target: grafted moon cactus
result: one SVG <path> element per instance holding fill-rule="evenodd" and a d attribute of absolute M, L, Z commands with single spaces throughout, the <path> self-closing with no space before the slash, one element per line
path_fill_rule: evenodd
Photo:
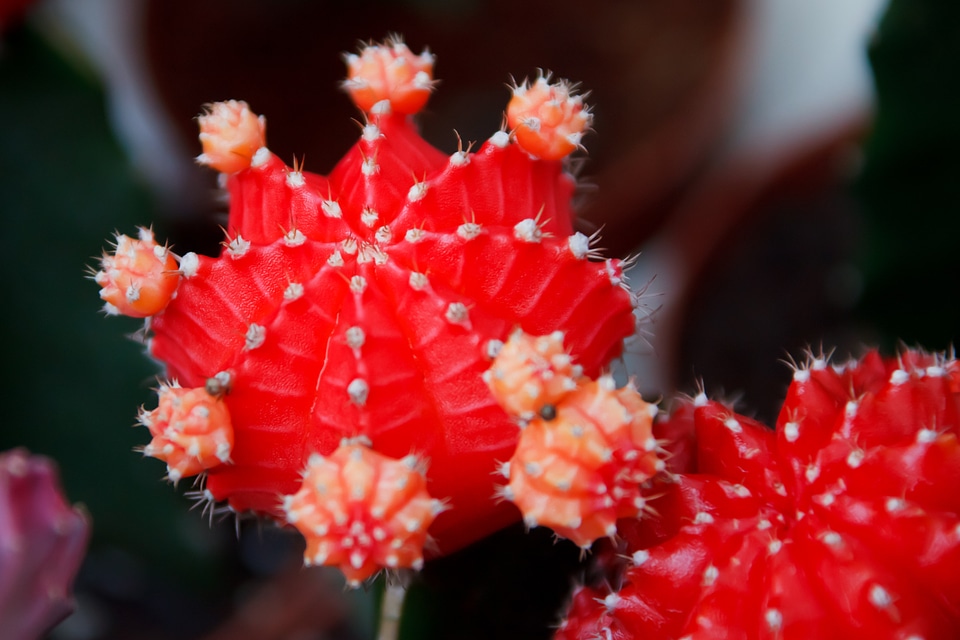
<path fill-rule="evenodd" d="M 89 519 L 85 511 L 66 502 L 60 488 L 55 465 L 48 458 L 29 454 L 22 448 L 0 454 L 0 637 L 12 640 L 32 640 L 41 636 L 70 613 L 74 607 L 72 592 L 73 582 L 85 554 L 90 531 Z"/>
<path fill-rule="evenodd" d="M 171 468 L 172 479 L 205 469 L 205 495 L 239 510 L 287 519 L 280 497 L 298 494 L 310 456 L 329 457 L 346 440 L 397 461 L 414 454 L 429 461 L 425 489 L 447 508 L 435 518 L 419 518 L 443 551 L 454 550 L 512 521 L 516 512 L 495 500 L 494 468 L 516 447 L 518 430 L 480 379 L 502 342 L 516 327 L 540 335 L 563 330 L 566 344 L 586 374 L 594 375 L 621 351 L 623 339 L 635 332 L 635 299 L 625 285 L 620 260 L 599 260 L 588 236 L 574 231 L 571 199 L 575 186 L 564 156 L 577 147 L 590 117 L 565 82 L 555 86 L 538 79 L 535 91 L 553 92 L 559 101 L 538 129 L 527 116 L 524 131 L 498 130 L 475 151 L 440 152 L 420 138 L 411 116 L 422 107 L 433 87 L 431 54 L 414 55 L 400 41 L 392 40 L 346 57 L 350 75 L 343 87 L 365 114 L 360 139 L 327 176 L 288 166 L 264 146 L 264 121 L 241 102 L 217 103 L 200 120 L 203 152 L 198 161 L 222 172 L 231 210 L 220 256 L 179 255 L 176 293 L 147 319 L 149 354 L 165 364 L 168 377 L 187 390 L 203 390 L 227 408 L 232 432 L 231 446 Z M 567 150 L 559 153 L 555 142 L 530 143 L 562 130 Z M 124 271 L 114 257 L 106 257 L 103 272 Z M 151 282 L 165 282 L 169 269 L 151 272 Z"/>
<path fill-rule="evenodd" d="M 620 534 L 627 540 L 629 562 L 619 590 L 581 588 L 555 638 L 561 640 L 608 638 L 619 640 L 736 638 L 755 639 L 860 638 L 955 639 L 960 629 L 960 412 L 960 367 L 952 357 L 906 351 L 886 361 L 875 352 L 843 365 L 832 365 L 824 358 L 814 358 L 797 368 L 774 431 L 701 395 L 674 414 L 661 428 L 675 434 L 694 432 L 696 439 L 686 472 L 658 488 L 657 521 L 621 521 Z"/>

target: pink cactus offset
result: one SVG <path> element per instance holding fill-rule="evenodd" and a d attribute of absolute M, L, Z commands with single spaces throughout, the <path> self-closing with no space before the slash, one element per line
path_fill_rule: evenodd
<path fill-rule="evenodd" d="M 478 148 L 443 154 L 419 137 L 411 116 L 424 105 L 433 87 L 433 55 L 413 53 L 396 38 L 347 56 L 348 78 L 343 87 L 364 113 L 360 139 L 326 177 L 286 165 L 265 146 L 264 121 L 241 102 L 217 103 L 201 119 L 202 163 L 221 171 L 231 206 L 221 256 L 179 255 L 175 290 L 147 319 L 150 352 L 194 401 L 210 408 L 187 420 L 168 411 L 144 413 L 156 441 L 146 452 L 167 461 L 172 479 L 203 472 L 207 498 L 227 501 L 231 507 L 294 522 L 288 496 L 302 496 L 302 476 L 310 460 L 342 461 L 355 454 L 380 469 L 380 455 L 398 462 L 413 454 L 422 459 L 429 510 L 416 519 L 447 552 L 494 531 L 516 517 L 516 512 L 494 500 L 496 461 L 509 459 L 519 433 L 480 378 L 503 342 L 517 326 L 535 335 L 560 331 L 585 374 L 594 375 L 621 351 L 623 339 L 635 332 L 635 298 L 625 285 L 620 260 L 600 260 L 590 238 L 573 230 L 571 199 L 576 185 L 565 160 L 590 125 L 590 113 L 566 83 L 550 84 L 545 78 L 516 89 L 509 111 L 512 129 L 496 132 Z M 347 512 L 364 524 L 328 527 L 346 533 L 369 525 L 371 492 L 358 490 Z M 122 288 L 126 272 L 118 259 L 108 254 L 97 282 L 115 283 L 121 301 L 137 296 Z M 166 249 L 153 244 L 154 265 L 140 269 L 154 286 L 170 276 Z M 367 575 L 368 563 L 355 554 L 318 554 L 313 546 L 312 557 L 344 558 L 350 575 Z M 386 548 L 372 550 L 368 557 L 398 560 L 399 566 L 419 564 L 421 552 L 390 553 Z M 190 429 L 219 434 L 216 447 L 185 436 Z"/>
<path fill-rule="evenodd" d="M 67 503 L 60 488 L 55 465 L 47 458 L 31 455 L 21 448 L 0 454 L 0 637 L 12 640 L 32 640 L 40 636 L 73 611 L 72 583 L 83 559 L 89 537 L 90 525 L 86 512 Z"/>

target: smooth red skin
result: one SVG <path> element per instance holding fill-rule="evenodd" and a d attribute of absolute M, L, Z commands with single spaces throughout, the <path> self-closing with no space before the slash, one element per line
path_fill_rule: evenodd
<path fill-rule="evenodd" d="M 575 259 L 566 245 L 573 226 L 570 200 L 574 185 L 560 163 L 536 161 L 512 144 L 503 149 L 485 143 L 466 166 L 455 166 L 419 137 L 407 118 L 393 116 L 380 120 L 381 137 L 375 143 L 361 139 L 327 177 L 303 173 L 308 189 L 291 190 L 286 184 L 287 168 L 276 158 L 230 177 L 230 238 L 238 233 L 254 245 L 241 257 L 201 258 L 197 276 L 183 279 L 175 301 L 152 321 L 151 351 L 184 386 L 199 386 L 218 371 L 232 370 L 235 384 L 226 398 L 236 433 L 232 462 L 209 471 L 206 486 L 217 499 L 228 499 L 233 509 L 278 515 L 279 496 L 297 491 L 304 462 L 313 451 L 328 455 L 344 437 L 366 435 L 379 452 L 398 458 L 413 452 L 429 459 L 428 490 L 453 508 L 439 516 L 430 531 L 447 552 L 492 532 L 518 517 L 512 505 L 495 506 L 495 463 L 510 459 L 518 431 L 490 394 L 480 375 L 490 366 L 484 349 L 489 338 L 504 339 L 516 325 L 535 335 L 565 329 L 565 344 L 591 376 L 620 352 L 622 339 L 635 330 L 629 294 L 611 282 L 604 264 Z M 373 242 L 377 227 L 390 224 L 393 239 L 382 248 L 390 258 L 385 264 L 361 263 L 341 251 L 346 264 L 333 268 L 326 263 L 348 232 L 362 242 Z M 528 244 L 513 237 L 513 224 L 538 215 L 545 235 L 541 243 Z M 469 309 L 469 325 L 453 325 L 443 318 L 448 302 L 465 302 Z M 267 339 L 258 349 L 244 351 L 245 334 L 251 321 L 265 326 Z M 349 401 L 347 385 L 359 376 L 371 386 L 365 407 Z M 367 337 L 359 359 L 343 337 L 346 327 L 362 326 Z M 458 226 L 471 219 L 483 225 L 485 233 L 467 242 L 455 233 Z M 430 288 L 419 292 L 408 285 L 411 270 L 427 274 Z M 302 246 L 286 247 L 282 237 L 295 227 L 309 238 Z M 303 283 L 303 297 L 283 304 L 282 295 L 289 282 Z M 327 218 L 319 204 L 325 199 L 339 201 L 343 218 Z M 409 187 L 424 180 L 429 188 L 420 200 L 408 202 Z M 368 286 L 362 294 L 351 291 L 347 282 L 353 275 L 364 275 Z M 371 229 L 358 219 L 367 206 L 381 216 Z M 359 169 L 364 158 L 375 157 L 380 169 L 370 177 Z M 403 238 L 413 227 L 423 230 L 423 238 L 414 245 Z"/>
<path fill-rule="evenodd" d="M 662 432 L 696 433 L 695 452 L 674 490 L 650 489 L 665 494 L 651 503 L 663 520 L 620 521 L 619 533 L 627 540 L 626 554 L 645 548 L 651 556 L 642 566 L 626 570 L 615 610 L 583 606 L 587 596 L 602 600 L 610 590 L 582 589 L 557 639 L 590 638 L 608 627 L 616 638 L 837 638 L 954 638 L 960 629 L 960 457 L 956 364 L 944 376 L 914 375 L 900 386 L 889 383 L 894 370 L 938 365 L 932 357 L 908 352 L 898 361 L 884 361 L 872 352 L 857 365 L 839 372 L 827 367 L 793 383 L 778 424 L 799 420 L 800 436 L 791 444 L 780 427 L 775 433 L 715 402 L 683 407 L 658 424 Z M 891 593 L 895 610 L 884 610 L 869 601 L 870 587 L 879 583 Z M 783 612 L 783 627 L 772 633 L 762 615 L 770 608 Z M 936 423 L 941 433 L 933 442 L 917 441 L 917 429 Z M 787 486 L 787 496 L 779 496 L 771 487 L 781 477 L 793 478 L 797 489 Z M 703 569 L 708 561 L 719 569 L 713 585 L 703 584 Z M 858 399 L 858 411 L 851 420 L 843 412 L 850 397 Z M 750 496 L 729 492 L 731 482 L 750 488 Z M 823 536 L 830 531 L 840 535 L 839 545 L 826 545 Z M 803 475 L 809 463 L 816 463 L 819 474 L 810 480 Z M 735 416 L 743 431 L 730 430 L 723 421 Z M 858 466 L 847 463 L 852 451 L 863 455 Z M 695 521 L 697 512 L 710 514 L 713 522 Z M 904 499 L 906 508 L 891 507 L 890 498 Z M 774 554 L 767 548 L 773 539 L 781 542 Z M 761 517 L 771 526 L 757 529 Z"/>

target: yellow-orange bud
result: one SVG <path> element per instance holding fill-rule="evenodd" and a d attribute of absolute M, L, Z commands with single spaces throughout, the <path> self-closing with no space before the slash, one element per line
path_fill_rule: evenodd
<path fill-rule="evenodd" d="M 212 395 L 204 388 L 182 388 L 175 384 L 160 387 L 158 407 L 151 411 L 143 411 L 140 416 L 140 422 L 148 428 L 154 439 L 143 450 L 145 455 L 157 458 L 168 463 L 168 478 L 175 482 L 182 478 L 191 476 L 229 461 L 234 441 L 233 430 L 228 409 L 222 399 Z"/>
<path fill-rule="evenodd" d="M 556 417 L 550 420 L 536 418 L 522 431 L 516 452 L 506 467 L 509 483 L 503 493 L 518 506 L 529 526 L 542 525 L 586 548 L 598 538 L 615 535 L 617 518 L 640 516 L 645 508 L 645 500 L 641 492 L 641 483 L 655 475 L 662 465 L 656 454 L 656 442 L 651 438 L 652 410 L 632 389 L 614 390 L 612 379 L 604 378 L 598 381 L 587 381 L 556 406 Z"/>
<path fill-rule="evenodd" d="M 122 234 L 116 237 L 116 249 L 112 254 L 104 253 L 101 262 L 101 268 L 93 277 L 94 281 L 101 286 L 100 297 L 104 300 L 107 313 L 114 315 L 118 314 L 141 318 L 151 316 L 163 310 L 172 298 L 177 288 L 180 276 L 176 259 L 166 247 L 157 244 L 150 229 L 140 227 L 138 240 Z"/>
<path fill-rule="evenodd" d="M 546 336 L 531 336 L 518 329 L 514 331 L 500 349 L 490 369 L 484 373 L 484 378 L 495 398 L 509 414 L 525 420 L 530 419 L 546 405 L 552 405 L 576 388 L 581 372 L 563 346 L 563 333 L 558 331 Z"/>
<path fill-rule="evenodd" d="M 545 160 L 556 160 L 567 156 L 579 147 L 582 136 L 592 123 L 592 115 L 584 105 L 581 97 L 573 93 L 573 87 L 565 81 L 550 83 L 546 77 L 539 77 L 532 85 L 525 82 L 514 89 L 513 96 L 507 107 L 507 122 L 519 145 L 532 155 Z"/>
<path fill-rule="evenodd" d="M 426 50 L 416 56 L 401 40 L 391 39 L 381 45 L 372 44 L 364 47 L 359 54 L 346 54 L 345 59 L 348 69 L 348 76 L 343 85 L 353 101 L 363 112 L 376 114 L 391 112 L 410 115 L 420 111 L 427 102 L 433 87 L 433 72 L 434 56 Z"/>
<path fill-rule="evenodd" d="M 231 100 L 209 104 L 206 113 L 198 117 L 200 129 L 199 137 L 204 152 L 196 158 L 199 163 L 207 165 L 223 173 L 236 173 L 249 167 L 255 153 L 265 145 L 265 117 L 255 115 L 244 101 Z"/>
<path fill-rule="evenodd" d="M 306 564 L 339 566 L 353 587 L 383 568 L 421 568 L 428 527 L 443 509 L 442 503 L 428 495 L 422 462 L 412 455 L 398 460 L 372 450 L 363 439 L 345 440 L 330 456 L 312 455 L 308 461 L 300 491 L 284 498 L 282 507 L 288 521 L 302 533 L 307 543 L 304 558 Z"/>

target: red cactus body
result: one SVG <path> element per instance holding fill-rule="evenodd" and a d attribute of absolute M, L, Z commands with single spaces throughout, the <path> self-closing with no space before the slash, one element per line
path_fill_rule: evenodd
<path fill-rule="evenodd" d="M 885 362 L 876 352 L 840 368 L 820 358 L 797 370 L 774 431 L 701 396 L 665 427 L 675 433 L 695 431 L 696 443 L 689 473 L 681 473 L 654 505 L 663 518 L 654 528 L 638 522 L 620 523 L 633 558 L 618 592 L 582 588 L 556 638 L 794 638 L 955 638 L 960 627 L 960 503 L 956 489 L 960 480 L 960 396 L 960 368 L 954 360 L 910 351 Z"/>
<path fill-rule="evenodd" d="M 149 353 L 166 365 L 168 376 L 187 388 L 213 387 L 230 411 L 234 440 L 228 463 L 214 464 L 206 470 L 206 490 L 236 510 L 281 516 L 280 496 L 297 492 L 306 463 L 311 454 L 329 455 L 343 439 L 365 437 L 373 450 L 398 460 L 413 452 L 429 460 L 427 489 L 449 507 L 430 528 L 443 551 L 455 549 L 504 525 L 516 516 L 511 509 L 494 505 L 495 461 L 508 459 L 517 439 L 517 428 L 495 402 L 480 377 L 499 345 L 516 326 L 537 334 L 561 330 L 585 371 L 595 373 L 620 351 L 623 339 L 634 331 L 633 298 L 624 285 L 618 260 L 596 261 L 588 238 L 574 231 L 570 200 L 576 186 L 562 159 L 541 159 L 521 148 L 507 131 L 497 132 L 475 152 L 442 153 L 420 138 L 410 116 L 433 84 L 424 79 L 433 58 L 416 58 L 424 68 L 399 70 L 389 61 L 395 55 L 411 66 L 409 50 L 392 41 L 385 48 L 348 59 L 352 74 L 345 87 L 367 111 L 361 138 L 326 177 L 289 167 L 264 146 L 249 154 L 250 145 L 262 143 L 263 123 L 240 102 L 212 108 L 204 126 L 204 162 L 223 171 L 230 202 L 228 237 L 220 257 L 183 255 L 176 298 L 149 320 Z"/>

